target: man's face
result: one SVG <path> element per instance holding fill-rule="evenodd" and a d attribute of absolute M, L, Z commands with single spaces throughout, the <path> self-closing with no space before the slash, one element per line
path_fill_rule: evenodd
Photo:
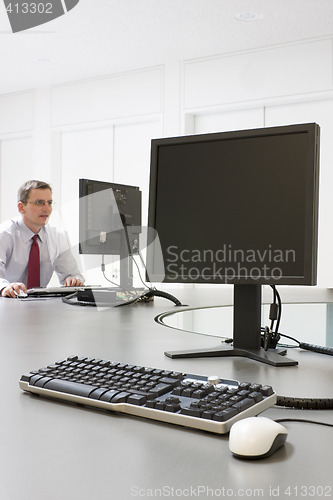
<path fill-rule="evenodd" d="M 31 189 L 29 195 L 27 203 L 18 202 L 18 206 L 19 212 L 22 214 L 23 221 L 28 228 L 35 233 L 39 232 L 42 227 L 47 224 L 52 211 L 52 192 L 48 189 Z"/>

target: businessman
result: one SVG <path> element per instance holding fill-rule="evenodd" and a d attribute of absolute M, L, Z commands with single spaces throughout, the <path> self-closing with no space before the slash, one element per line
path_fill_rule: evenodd
<path fill-rule="evenodd" d="M 54 227 L 48 225 L 53 203 L 51 186 L 46 182 L 31 180 L 24 183 L 18 191 L 18 210 L 20 214 L 17 218 L 8 220 L 0 225 L 0 290 L 1 296 L 6 297 L 16 298 L 21 290 L 26 293 L 28 288 L 46 287 L 55 271 L 61 284 L 65 286 L 80 286 L 84 284 L 84 279 L 79 270 L 77 264 L 68 244 L 65 234 Z"/>

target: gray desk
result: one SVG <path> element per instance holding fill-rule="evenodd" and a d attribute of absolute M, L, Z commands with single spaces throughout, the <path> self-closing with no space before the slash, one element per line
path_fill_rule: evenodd
<path fill-rule="evenodd" d="M 298 367 L 276 368 L 241 358 L 171 360 L 163 355 L 165 350 L 216 346 L 217 339 L 179 331 L 159 325 L 153 320 L 156 315 L 174 308 L 173 304 L 158 298 L 154 303 L 99 310 L 92 308 L 66 305 L 59 299 L 28 301 L 0 298 L 2 395 L 0 421 L 0 500 L 87 500 L 147 498 L 272 498 L 286 499 L 303 497 L 328 498 L 333 497 L 332 462 L 333 456 L 332 445 L 333 429 L 301 423 L 286 423 L 289 433 L 288 444 L 269 459 L 257 461 L 241 461 L 232 457 L 228 449 L 228 438 L 127 416 L 101 412 L 64 403 L 33 397 L 20 391 L 18 381 L 22 373 L 38 368 L 72 354 L 76 354 L 203 374 L 218 374 L 224 377 L 271 384 L 280 395 L 311 397 L 333 397 L 333 358 L 297 350 L 288 354 L 299 361 Z M 222 300 L 229 300 L 229 291 L 223 296 L 205 289 L 175 292 L 179 299 L 193 307 L 218 304 Z M 264 413 L 271 418 L 300 417 L 333 423 L 333 411 L 297 411 L 275 408 Z M 332 300 L 331 292 L 319 291 L 310 301 Z"/>

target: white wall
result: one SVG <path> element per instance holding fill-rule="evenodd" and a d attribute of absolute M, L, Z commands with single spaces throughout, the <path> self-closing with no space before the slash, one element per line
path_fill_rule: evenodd
<path fill-rule="evenodd" d="M 78 178 L 83 177 L 139 186 L 143 193 L 143 220 L 145 224 L 147 213 L 150 152 L 150 140 L 155 137 L 249 128 L 315 121 L 321 126 L 321 171 L 319 257 L 319 286 L 333 286 L 332 244 L 330 217 L 333 212 L 333 198 L 330 194 L 333 178 L 332 160 L 333 156 L 333 83 L 332 78 L 333 46 L 331 38 L 304 43 L 288 45 L 188 61 L 176 61 L 156 67 L 84 81 L 68 83 L 50 88 L 0 96 L 0 221 L 16 213 L 16 193 L 18 185 L 25 179 L 35 177 L 50 181 L 54 187 L 57 212 L 68 231 L 75 247 L 78 240 Z M 85 255 L 81 262 L 91 281 L 104 283 L 98 270 L 99 262 Z"/>

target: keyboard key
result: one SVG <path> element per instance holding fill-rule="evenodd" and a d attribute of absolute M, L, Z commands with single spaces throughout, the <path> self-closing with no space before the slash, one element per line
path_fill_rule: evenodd
<path fill-rule="evenodd" d="M 44 387 L 46 383 L 50 381 L 51 380 L 52 380 L 51 378 L 47 377 L 43 377 L 39 379 L 34 383 L 35 386 L 40 387 Z"/>
<path fill-rule="evenodd" d="M 201 410 L 198 408 L 189 407 L 185 407 L 181 409 L 180 413 L 184 415 L 198 417 L 202 416 L 201 415 Z"/>
<path fill-rule="evenodd" d="M 147 398 L 145 396 L 136 394 L 131 394 L 133 395 L 130 395 L 127 401 L 129 404 L 133 404 L 138 405 L 140 406 L 145 404 L 147 402 Z"/>
<path fill-rule="evenodd" d="M 233 403 L 233 408 L 235 408 L 240 411 L 242 411 L 249 408 L 255 404 L 254 400 L 251 398 L 246 398 L 244 399 L 234 404 Z"/>
<path fill-rule="evenodd" d="M 25 382 L 29 382 L 31 379 L 33 375 L 34 374 L 30 372 L 25 374 L 24 373 L 21 377 L 21 380 Z"/>
<path fill-rule="evenodd" d="M 79 383 L 62 380 L 54 379 L 47 382 L 44 386 L 45 389 L 71 394 L 84 397 L 89 397 L 91 392 L 98 388 L 96 387 Z"/>
<path fill-rule="evenodd" d="M 212 419 L 220 422 L 223 422 L 237 415 L 238 413 L 237 409 L 233 408 L 228 408 L 226 409 L 221 411 L 214 414 Z"/>
<path fill-rule="evenodd" d="M 274 391 L 273 390 L 271 386 L 264 385 L 266 386 L 262 386 L 260 391 L 262 395 L 267 396 L 268 396 L 272 395 Z"/>
<path fill-rule="evenodd" d="M 42 377 L 43 379 L 43 375 L 41 374 L 36 374 L 31 377 L 30 382 L 31 385 L 35 385 L 37 381 L 41 379 Z"/>
<path fill-rule="evenodd" d="M 167 377 L 163 377 L 160 379 L 160 383 L 164 383 L 169 385 L 173 387 L 177 384 L 177 380 L 176 380 L 172 378 Z"/>
<path fill-rule="evenodd" d="M 111 402 L 111 400 L 114 396 L 120 392 L 119 390 L 108 390 L 101 395 L 99 399 L 102 401 L 109 402 Z"/>
<path fill-rule="evenodd" d="M 187 397 L 191 397 L 194 391 L 194 389 L 192 388 L 185 388 L 187 389 L 183 389 L 182 394 L 181 392 L 182 396 Z"/>
<path fill-rule="evenodd" d="M 195 390 L 192 394 L 192 397 L 195 398 L 201 399 L 207 395 L 207 391 L 202 389 L 197 389 L 199 390 Z"/>
<path fill-rule="evenodd" d="M 126 392 L 119 392 L 119 393 L 114 395 L 111 399 L 111 403 L 122 403 L 127 401 L 130 396 L 130 394 Z"/>
<path fill-rule="evenodd" d="M 181 408 L 179 404 L 170 403 L 166 403 L 165 406 L 165 411 L 173 412 L 174 413 L 180 410 Z"/>
<path fill-rule="evenodd" d="M 263 400 L 264 398 L 263 394 L 260 392 L 253 392 L 249 394 L 248 397 L 252 399 L 257 403 Z"/>
<path fill-rule="evenodd" d="M 171 386 L 168 384 L 163 383 L 159 383 L 153 388 L 149 391 L 149 395 L 151 395 L 155 397 L 158 396 L 160 396 L 168 392 L 173 389 L 173 386 Z"/>
<path fill-rule="evenodd" d="M 90 398 L 98 400 L 106 391 L 107 393 L 107 389 L 103 388 L 99 388 L 97 389 L 96 389 L 90 393 Z"/>
<path fill-rule="evenodd" d="M 154 406 L 156 408 L 154 409 L 160 410 L 164 410 L 165 408 L 165 403 L 162 401 L 157 401 Z"/>

